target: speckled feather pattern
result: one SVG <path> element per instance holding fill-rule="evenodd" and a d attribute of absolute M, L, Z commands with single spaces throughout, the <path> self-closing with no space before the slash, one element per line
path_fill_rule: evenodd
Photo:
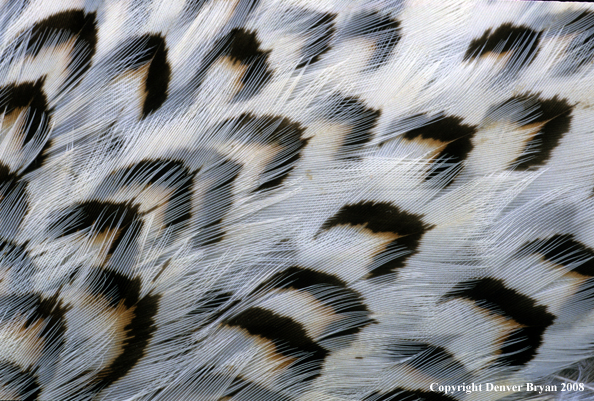
<path fill-rule="evenodd" d="M 23 400 L 362 401 L 587 400 L 594 399 L 594 6 L 587 3 L 489 0 L 0 0 L 0 399 Z M 492 383 L 503 391 L 439 393 L 432 386 Z M 526 392 L 526 382 L 541 385 L 584 384 L 583 391 Z"/>

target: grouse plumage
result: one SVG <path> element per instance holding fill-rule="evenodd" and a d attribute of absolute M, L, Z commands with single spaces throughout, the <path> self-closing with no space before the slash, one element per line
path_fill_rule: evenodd
<path fill-rule="evenodd" d="M 0 2 L 0 394 L 2 400 L 409 401 L 593 399 L 594 395 L 594 155 L 594 84 L 594 7 L 587 3 L 490 0 L 326 0 L 5 0 Z"/>

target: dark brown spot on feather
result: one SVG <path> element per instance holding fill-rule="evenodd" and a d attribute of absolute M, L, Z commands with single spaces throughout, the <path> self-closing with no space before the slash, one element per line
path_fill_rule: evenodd
<path fill-rule="evenodd" d="M 344 97 L 337 95 L 331 100 L 330 111 L 327 117 L 332 121 L 347 124 L 350 128 L 341 145 L 341 151 L 345 153 L 343 159 L 357 160 L 356 153 L 364 149 L 366 144 L 373 138 L 373 132 L 379 120 L 381 113 L 380 111 L 369 107 L 360 99 L 355 97 Z"/>
<path fill-rule="evenodd" d="M 373 11 L 365 11 L 354 15 L 351 21 L 344 29 L 347 37 L 365 37 L 375 42 L 375 49 L 370 61 L 370 69 L 376 69 L 384 65 L 401 39 L 401 34 L 400 21 L 391 17 L 385 13 Z"/>
<path fill-rule="evenodd" d="M 31 29 L 31 33 L 27 45 L 27 52 L 33 56 L 37 56 L 42 49 L 49 46 L 59 46 L 75 37 L 73 58 L 69 64 L 69 68 L 74 68 L 69 78 L 71 80 L 77 79 L 81 75 L 88 70 L 92 59 L 95 53 L 98 37 L 98 30 L 96 20 L 96 13 L 86 13 L 82 10 L 69 10 L 54 14 L 36 23 Z"/>
<path fill-rule="evenodd" d="M 538 53 L 541 33 L 521 24 L 517 26 L 510 23 L 504 23 L 494 30 L 489 29 L 479 38 L 472 40 L 464 56 L 464 60 L 472 60 L 491 53 L 502 55 L 500 54 L 514 53 L 509 63 L 517 64 L 522 67 L 530 63 Z"/>
<path fill-rule="evenodd" d="M 508 366 L 523 366 L 533 359 L 542 343 L 544 333 L 549 326 L 553 324 L 555 316 L 547 311 L 547 306 L 537 305 L 535 300 L 506 286 L 503 281 L 490 278 L 484 278 L 479 280 L 463 282 L 456 286 L 443 297 L 442 301 L 453 299 L 464 299 L 474 302 L 476 306 L 485 310 L 491 314 L 496 315 L 517 323 L 520 327 L 514 330 L 506 339 L 501 350 L 500 362 Z"/>
<path fill-rule="evenodd" d="M 301 359 L 293 366 L 298 370 L 300 366 L 311 374 L 305 380 L 312 380 L 320 375 L 320 371 L 328 352 L 308 336 L 301 324 L 290 318 L 279 315 L 269 310 L 258 307 L 252 307 L 242 312 L 225 322 L 226 325 L 240 328 L 245 330 L 251 335 L 266 339 L 274 344 L 277 352 L 289 358 L 294 358 L 296 353 L 305 353 L 307 356 Z"/>
<path fill-rule="evenodd" d="M 371 314 L 367 307 L 364 299 L 360 293 L 350 287 L 336 276 L 301 267 L 293 266 L 276 274 L 258 286 L 254 292 L 257 293 L 264 289 L 292 289 L 309 293 L 324 305 L 332 308 L 336 313 L 345 315 L 352 319 L 359 319 L 358 324 L 350 328 L 335 333 L 329 337 L 325 337 L 325 339 L 353 334 L 357 333 L 366 326 L 375 321 L 369 317 Z M 319 290 L 323 290 L 323 297 Z"/>
<path fill-rule="evenodd" d="M 44 79 L 40 79 L 34 82 L 25 82 L 17 84 L 10 84 L 0 88 L 0 112 L 5 112 L 9 117 L 11 113 L 18 113 L 26 111 L 27 114 L 23 126 L 23 144 L 26 145 L 35 137 L 44 136 L 49 126 L 49 108 L 47 99 L 43 89 Z"/>
<path fill-rule="evenodd" d="M 422 237 L 431 227 L 424 223 L 421 216 L 404 211 L 395 206 L 388 203 L 361 202 L 356 204 L 343 206 L 335 215 L 324 222 L 317 235 L 322 231 L 341 225 L 352 226 L 360 226 L 375 233 L 393 233 L 397 239 L 390 243 L 384 251 L 378 255 L 376 259 L 388 258 L 388 260 L 371 272 L 369 277 L 375 277 L 391 273 L 397 269 L 404 267 L 405 261 L 416 253 Z M 397 250 L 401 250 L 401 248 L 405 248 L 406 254 L 395 258 L 390 256 Z"/>
<path fill-rule="evenodd" d="M 245 68 L 241 69 L 241 79 L 242 87 L 235 96 L 236 100 L 245 100 L 259 93 L 267 84 L 272 78 L 273 73 L 268 63 L 270 51 L 265 51 L 260 48 L 261 44 L 257 37 L 257 33 L 238 28 L 234 28 L 226 35 L 218 40 L 213 47 L 213 53 L 209 54 L 198 70 L 197 76 L 198 80 L 198 86 L 200 86 L 209 70 L 219 59 L 227 57 L 232 61 L 238 63 Z"/>
<path fill-rule="evenodd" d="M 41 387 L 34 372 L 29 369 L 25 370 L 16 365 L 6 361 L 2 361 L 0 364 L 0 396 L 11 395 L 11 399 L 17 399 L 27 401 L 33 401 L 37 400 L 41 392 Z"/>
<path fill-rule="evenodd" d="M 307 39 L 302 52 L 303 61 L 296 68 L 301 68 L 309 64 L 309 65 L 314 64 L 320 60 L 322 56 L 330 50 L 331 46 L 330 45 L 335 33 L 334 21 L 335 15 L 328 13 L 320 14 L 316 13 L 310 18 L 316 22 L 308 23 L 306 34 L 305 33 Z"/>

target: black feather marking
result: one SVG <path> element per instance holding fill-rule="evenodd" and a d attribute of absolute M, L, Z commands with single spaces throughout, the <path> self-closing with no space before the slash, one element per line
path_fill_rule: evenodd
<path fill-rule="evenodd" d="M 520 66 L 524 66 L 530 63 L 538 53 L 541 33 L 523 25 L 515 26 L 510 23 L 504 23 L 494 30 L 488 29 L 480 38 L 472 40 L 465 54 L 464 59 L 469 60 L 478 58 L 490 53 L 502 54 L 513 51 L 515 60 L 520 62 Z"/>
<path fill-rule="evenodd" d="M 95 268 L 87 279 L 92 294 L 101 296 L 107 300 L 112 308 L 116 308 L 121 302 L 127 308 L 133 307 L 139 300 L 139 296 L 141 283 L 139 278 L 131 279 L 120 273 L 107 269 L 99 268 Z"/>
<path fill-rule="evenodd" d="M 35 56 L 47 44 L 60 44 L 69 40 L 74 36 L 80 34 L 87 42 L 96 44 L 96 37 L 86 26 L 90 23 L 94 24 L 95 20 L 95 13 L 86 14 L 83 10 L 69 10 L 54 14 L 36 23 L 31 29 L 31 35 L 27 47 L 28 51 Z"/>
<path fill-rule="evenodd" d="M 341 123 L 345 123 L 351 125 L 351 129 L 344 139 L 341 147 L 343 151 L 350 153 L 362 150 L 365 146 L 373 137 L 373 130 L 376 126 L 381 114 L 381 111 L 367 107 L 363 101 L 355 97 L 349 97 L 335 96 L 330 107 L 332 110 L 328 116 L 329 119 Z M 345 159 L 352 159 L 354 156 L 346 156 Z"/>
<path fill-rule="evenodd" d="M 573 109 L 566 100 L 554 97 L 551 99 L 546 99 L 532 98 L 538 107 L 530 117 L 536 117 L 531 119 L 529 124 L 544 123 L 539 134 L 529 141 L 525 148 L 524 152 L 530 152 L 530 156 L 516 166 L 517 170 L 525 170 L 544 165 L 549 159 L 553 151 L 558 145 L 564 135 L 569 132 L 571 125 Z"/>
<path fill-rule="evenodd" d="M 26 244 L 20 244 L 10 241 L 0 239 L 0 271 L 5 276 L 0 279 L 0 283 L 5 280 L 8 280 L 3 284 L 9 283 L 13 293 L 22 293 L 23 290 L 29 290 L 33 285 L 32 279 L 37 271 L 36 267 L 26 248 Z M 19 213 L 13 213 L 17 216 L 1 216 L 0 223 L 4 223 L 4 219 L 16 218 L 20 224 L 23 216 Z M 0 202 L 0 212 L 3 212 L 3 206 Z M 9 233 L 11 231 L 5 230 Z"/>
<path fill-rule="evenodd" d="M 10 393 L 18 393 L 19 395 L 18 399 L 26 401 L 33 401 L 37 400 L 41 392 L 41 387 L 38 382 L 35 374 L 29 370 L 24 370 L 14 364 L 4 361 L 0 363 L 0 388 Z"/>
<path fill-rule="evenodd" d="M 27 326 L 42 318 L 46 324 L 40 334 L 42 338 L 51 339 L 49 347 L 59 350 L 63 347 L 67 325 L 66 324 L 66 313 L 69 309 L 63 306 L 60 300 L 55 296 L 48 299 L 37 295 L 34 307 L 34 313 L 28 317 L 26 325 Z"/>
<path fill-rule="evenodd" d="M 28 198 L 26 190 L 26 182 L 20 181 L 18 175 L 10 171 L 9 167 L 4 164 L 0 163 L 0 210 L 2 207 L 3 200 L 12 195 L 20 198 L 18 202 L 28 202 Z M 15 213 L 14 205 L 9 205 L 9 209 L 11 213 Z"/>
<path fill-rule="evenodd" d="M 138 207 L 133 205 L 120 203 L 93 201 L 85 201 L 74 205 L 67 208 L 62 216 L 49 227 L 54 227 L 58 226 L 60 221 L 64 220 L 68 223 L 63 229 L 59 236 L 65 236 L 90 228 L 94 225 L 96 233 L 105 233 L 115 230 L 116 232 L 112 243 L 108 252 L 111 256 L 120 243 L 134 227 L 137 233 L 142 222 L 139 218 Z"/>
<path fill-rule="evenodd" d="M 441 142 L 445 145 L 436 158 L 436 163 L 446 159 L 451 163 L 459 163 L 465 160 L 473 148 L 472 139 L 477 131 L 477 127 L 463 123 L 463 119 L 456 116 L 451 116 L 439 115 L 431 118 L 426 124 L 406 132 L 403 136 L 404 139 L 409 140 L 421 139 L 422 140 L 433 140 Z M 450 168 L 446 165 L 442 166 L 437 166 L 433 171 L 434 176 Z M 416 115 L 410 117 L 405 120 L 413 120 L 427 117 L 424 115 Z M 430 179 L 432 175 L 426 178 Z"/>
<path fill-rule="evenodd" d="M 245 100 L 259 93 L 271 79 L 273 74 L 268 62 L 270 51 L 265 51 L 260 48 L 261 44 L 257 37 L 256 33 L 239 28 L 235 28 L 226 35 L 217 41 L 214 46 L 214 53 L 208 56 L 206 61 L 202 64 L 198 70 L 197 76 L 199 80 L 198 85 L 200 85 L 210 67 L 219 59 L 223 57 L 227 57 L 233 61 L 247 67 L 241 78 L 243 86 L 236 95 L 237 100 Z"/>
<path fill-rule="evenodd" d="M 155 160 L 144 160 L 127 167 L 114 171 L 100 186 L 97 192 L 102 192 L 104 188 L 112 188 L 122 186 L 133 185 L 133 184 L 147 187 L 152 184 L 161 185 L 165 185 L 164 181 L 171 181 L 168 186 L 175 188 L 168 202 L 164 213 L 165 227 L 181 224 L 186 224 L 192 218 L 192 198 L 194 173 L 191 173 L 181 161 L 157 159 Z"/>
<path fill-rule="evenodd" d="M 198 245 L 211 245 L 221 241 L 224 236 L 223 221 L 227 213 L 231 208 L 233 204 L 233 188 L 234 182 L 239 174 L 241 166 L 230 160 L 226 160 L 216 169 L 221 171 L 221 174 L 215 182 L 213 182 L 204 195 L 203 204 L 203 211 L 202 215 L 207 217 L 206 224 L 203 226 L 204 232 L 200 234 L 205 239 Z"/>
<path fill-rule="evenodd" d="M 476 127 L 470 125 L 464 124 L 462 117 L 439 115 L 432 117 L 430 121 L 420 127 L 407 131 L 403 136 L 404 139 L 411 140 L 418 138 L 423 139 L 430 139 L 446 143 L 454 141 L 462 137 L 472 137 L 476 132 Z M 416 115 L 407 118 L 406 120 L 413 120 L 426 116 L 424 115 Z"/>
<path fill-rule="evenodd" d="M 35 57 L 43 48 L 50 45 L 59 45 L 75 37 L 75 47 L 84 47 L 77 53 L 78 59 L 71 60 L 69 68 L 76 65 L 77 69 L 71 73 L 71 78 L 73 79 L 78 77 L 87 70 L 96 51 L 96 46 L 98 38 L 98 32 L 96 18 L 96 13 L 86 13 L 82 10 L 69 10 L 54 14 L 36 23 L 31 30 L 31 35 L 27 45 L 27 52 Z"/>
<path fill-rule="evenodd" d="M 168 97 L 168 89 L 171 76 L 171 68 L 167 59 L 168 51 L 165 39 L 163 36 L 156 34 L 146 34 L 127 39 L 117 47 L 116 53 L 118 57 L 113 59 L 112 63 L 125 61 L 128 69 L 137 69 L 148 64 L 148 69 L 144 84 L 145 84 L 145 98 L 142 111 L 142 118 L 146 117 L 161 107 Z M 132 50 L 136 57 L 131 61 L 119 59 L 129 54 Z"/>
<path fill-rule="evenodd" d="M 15 235 L 29 209 L 29 196 L 26 188 L 28 184 L 26 180 L 20 179 L 19 175 L 10 171 L 9 167 L 0 162 L 0 226 L 2 229 L 2 235 L 8 237 Z"/>
<path fill-rule="evenodd" d="M 572 41 L 569 47 L 572 51 L 568 51 L 562 63 L 560 63 L 562 73 L 568 74 L 572 74 L 580 71 L 582 67 L 591 63 L 594 58 L 594 43 L 593 45 L 594 35 L 583 35 L 583 34 L 575 37 Z"/>
<path fill-rule="evenodd" d="M 384 37 L 378 42 L 372 59 L 375 63 L 370 67 L 377 68 L 383 65 L 388 60 L 401 38 L 400 29 L 400 21 L 393 19 L 386 20 L 386 25 L 382 25 L 383 29 L 382 29 L 385 33 Z"/>
<path fill-rule="evenodd" d="M 22 270 L 28 270 L 26 271 L 22 271 L 19 273 L 19 277 L 23 278 L 33 273 L 34 267 L 33 263 L 24 245 L 18 244 L 14 242 L 0 239 L 0 256 L 4 262 L 9 261 L 18 261 L 19 266 L 20 264 Z M 15 269 L 17 267 L 11 267 L 11 270 Z"/>
<path fill-rule="evenodd" d="M 522 326 L 513 332 L 506 340 L 501 350 L 502 354 L 499 360 L 509 366 L 523 366 L 535 357 L 542 340 L 545 330 L 554 322 L 555 316 L 547 311 L 547 307 L 536 304 L 535 300 L 506 286 L 503 281 L 490 278 L 484 278 L 479 280 L 469 281 L 460 283 L 444 296 L 441 301 L 452 299 L 466 299 L 473 302 L 479 307 L 491 313 L 513 321 Z"/>
<path fill-rule="evenodd" d="M 40 302 L 39 295 L 31 293 L 26 294 L 0 295 L 0 311 L 2 314 L 4 321 L 8 321 L 14 318 L 18 315 L 24 315 L 23 310 L 34 311 L 36 310 L 36 305 Z"/>
<path fill-rule="evenodd" d="M 68 214 L 67 219 L 74 215 L 77 217 L 76 221 L 65 229 L 61 236 L 69 235 L 81 230 L 89 228 L 95 224 L 99 233 L 106 229 L 110 228 L 113 220 L 114 227 L 125 227 L 130 225 L 135 217 L 136 211 L 130 209 L 129 205 L 108 202 L 88 201 L 74 205 L 68 209 Z"/>
<path fill-rule="evenodd" d="M 400 210 L 399 208 L 388 203 L 361 202 L 355 204 L 345 205 L 333 216 L 323 223 L 321 230 L 326 230 L 339 225 L 362 226 L 375 233 L 396 233 L 402 236 L 425 232 L 425 226 L 420 217 Z"/>
<path fill-rule="evenodd" d="M 24 124 L 25 130 L 23 139 L 24 145 L 28 144 L 35 136 L 43 136 L 49 127 L 49 109 L 46 95 L 43 89 L 44 79 L 40 79 L 35 82 L 25 82 L 17 84 L 10 84 L 0 88 L 0 111 L 9 114 L 18 109 L 29 108 Z"/>
<path fill-rule="evenodd" d="M 575 33 L 577 27 L 581 27 L 584 31 L 584 27 L 589 28 L 593 26 L 592 22 L 594 21 L 594 13 L 588 10 L 570 10 L 566 12 L 573 16 L 574 14 L 574 18 L 564 27 L 567 33 Z"/>
<path fill-rule="evenodd" d="M 438 157 L 438 161 L 446 160 L 450 163 L 459 163 L 465 160 L 473 148 L 471 138 L 467 137 L 463 137 L 446 145 L 440 153 Z M 430 179 L 433 175 L 438 175 L 449 169 L 448 165 L 439 165 L 434 168 L 432 174 L 427 176 L 426 179 Z M 449 185 L 453 179 L 452 179 L 445 185 Z"/>
<path fill-rule="evenodd" d="M 183 163 L 178 161 L 157 159 L 153 160 L 144 160 L 127 167 L 112 172 L 109 182 L 119 182 L 123 185 L 140 184 L 149 185 L 147 184 L 161 183 L 166 180 L 176 177 L 175 182 L 181 181 L 177 175 L 187 176 L 188 172 Z"/>
<path fill-rule="evenodd" d="M 423 371 L 430 376 L 437 370 L 443 373 L 447 371 L 457 374 L 458 377 L 464 377 L 469 374 L 464 365 L 460 362 L 445 348 L 426 343 L 414 341 L 405 341 L 401 340 L 390 345 L 387 350 L 390 352 L 390 357 L 399 362 L 401 359 L 406 365 L 415 369 Z"/>
<path fill-rule="evenodd" d="M 355 204 L 343 206 L 335 215 L 324 222 L 320 231 L 327 230 L 335 226 L 345 225 L 356 226 L 362 226 L 374 233 L 394 233 L 400 237 L 389 244 L 384 251 L 379 254 L 376 258 L 382 258 L 404 247 L 409 252 L 402 256 L 391 259 L 375 269 L 370 273 L 370 277 L 375 277 L 391 273 L 395 270 L 403 267 L 406 260 L 416 253 L 422 237 L 432 227 L 425 224 L 422 220 L 422 216 L 403 211 L 397 207 L 387 203 L 362 202 Z"/>
<path fill-rule="evenodd" d="M 304 147 L 308 140 L 299 140 L 296 145 L 296 149 L 289 150 L 283 149 L 273 157 L 271 161 L 266 165 L 262 174 L 263 175 L 272 173 L 274 178 L 270 179 L 261 183 L 256 190 L 257 191 L 271 189 L 280 186 L 288 176 L 300 158 L 300 150 Z"/>
<path fill-rule="evenodd" d="M 0 183 L 3 183 L 10 182 L 16 178 L 14 174 L 11 172 L 9 167 L 2 163 L 0 163 Z"/>
<path fill-rule="evenodd" d="M 72 72 L 70 79 L 75 79 L 77 78 L 87 71 L 96 52 L 96 46 L 98 39 L 98 32 L 96 18 L 96 13 L 89 13 L 85 15 L 82 29 L 78 33 L 75 44 L 75 48 L 82 46 L 86 46 L 85 51 L 78 53 L 78 59 L 72 60 L 69 64 L 69 68 L 76 66 L 78 70 Z"/>
<path fill-rule="evenodd" d="M 161 107 L 166 100 L 168 95 L 168 88 L 171 77 L 171 69 L 167 59 L 168 50 L 166 45 L 165 38 L 159 35 L 149 35 L 146 44 L 146 48 L 151 50 L 146 53 L 151 55 L 150 65 L 145 82 L 146 94 L 146 98 L 143 107 L 143 117 L 147 116 Z"/>
<path fill-rule="evenodd" d="M 261 176 L 261 182 L 256 191 L 269 189 L 281 185 L 288 176 L 300 158 L 302 149 L 307 145 L 309 139 L 303 139 L 302 136 L 305 130 L 299 123 L 283 117 L 266 115 L 257 117 L 250 114 L 243 114 L 236 118 L 228 120 L 218 126 L 219 131 L 228 128 L 235 132 L 249 132 L 249 136 L 244 135 L 238 136 L 239 140 L 249 143 L 273 146 L 277 152 L 264 168 Z M 262 178 L 270 175 L 274 177 Z"/>
<path fill-rule="evenodd" d="M 123 344 L 122 351 L 111 364 L 98 374 L 99 380 L 93 388 L 93 391 L 98 391 L 112 384 L 126 375 L 145 355 L 148 346 L 156 329 L 154 317 L 157 315 L 161 296 L 149 294 L 138 301 L 134 306 L 134 316 L 128 325 L 125 326 L 123 330 L 126 334 L 126 338 Z M 126 300 L 140 299 L 140 285 L 134 285 L 128 289 Z"/>
<path fill-rule="evenodd" d="M 300 140 L 303 133 L 304 129 L 299 123 L 284 117 L 264 115 L 262 116 L 255 116 L 249 113 L 245 113 L 237 117 L 225 121 L 217 127 L 217 130 L 229 129 L 233 131 L 243 132 L 248 131 L 250 135 L 241 135 L 235 139 L 251 144 L 274 145 L 279 145 L 285 147 L 290 147 Z"/>
<path fill-rule="evenodd" d="M 225 44 L 222 54 L 228 56 L 238 62 L 246 64 L 252 61 L 251 59 L 268 56 L 260 48 L 261 43 L 260 43 L 255 32 L 246 31 L 242 29 L 236 28 L 229 33 L 225 38 L 223 43 Z"/>
<path fill-rule="evenodd" d="M 422 234 L 412 234 L 411 236 L 405 237 L 413 247 L 409 247 L 401 241 L 397 240 L 388 244 L 385 249 L 374 258 L 374 261 L 386 259 L 380 266 L 378 266 L 371 271 L 368 277 L 373 278 L 382 276 L 393 273 L 404 267 L 405 267 L 407 260 L 412 256 L 418 252 L 416 248 L 422 237 Z M 392 256 L 397 254 L 400 256 Z"/>
<path fill-rule="evenodd" d="M 521 247 L 521 251 L 525 250 L 532 249 L 534 253 L 540 254 L 544 259 L 560 265 L 565 265 L 580 260 L 589 259 L 572 269 L 572 271 L 581 275 L 589 277 L 594 277 L 594 251 L 575 239 L 573 235 L 565 234 L 557 234 L 547 239 L 541 239 L 530 242 Z"/>
<path fill-rule="evenodd" d="M 369 318 L 370 313 L 361 294 L 355 290 L 349 288 L 347 284 L 336 276 L 300 267 L 294 266 L 276 274 L 258 286 L 254 292 L 258 292 L 264 289 L 292 289 L 302 291 L 306 291 L 316 298 L 320 302 L 334 309 L 336 313 L 343 314 L 351 314 L 353 312 L 365 319 L 362 323 L 354 327 L 339 332 L 327 338 L 356 334 L 363 328 L 375 320 Z M 317 291 L 322 288 L 332 293 L 331 297 L 327 294 L 323 296 Z"/>
<path fill-rule="evenodd" d="M 311 380 L 320 375 L 320 371 L 328 352 L 309 337 L 301 324 L 290 318 L 279 315 L 269 310 L 258 307 L 252 307 L 242 312 L 225 322 L 229 326 L 237 327 L 245 330 L 251 335 L 270 340 L 275 346 L 277 352 L 290 357 L 294 357 L 296 353 L 304 352 L 309 355 L 301 360 L 294 367 L 301 366 L 309 372 L 314 373 L 303 380 Z"/>
<path fill-rule="evenodd" d="M 49 156 L 50 150 L 53 145 L 53 139 L 48 139 L 44 145 L 35 158 L 26 168 L 21 174 L 23 176 L 32 172 L 44 166 Z"/>
<path fill-rule="evenodd" d="M 552 14 L 553 21 L 567 21 L 571 18 L 569 22 L 560 24 L 558 34 L 571 38 L 570 42 L 564 53 L 563 59 L 557 65 L 558 71 L 563 75 L 578 73 L 584 66 L 592 62 L 594 55 L 594 47 L 592 29 L 594 26 L 594 13 L 588 10 L 572 10 L 570 9 L 563 12 Z"/>
<path fill-rule="evenodd" d="M 309 140 L 301 138 L 305 129 L 298 123 L 282 117 L 271 116 L 253 117 L 249 115 L 243 115 L 240 117 L 242 125 L 247 125 L 251 127 L 254 135 L 250 136 L 250 140 L 265 144 L 279 147 L 280 149 L 272 159 L 265 167 L 262 176 L 267 175 L 272 173 L 274 178 L 270 179 L 261 183 L 256 190 L 265 190 L 279 186 L 288 176 L 300 158 L 301 152 Z"/>
<path fill-rule="evenodd" d="M 334 36 L 336 30 L 334 26 L 335 15 L 330 13 L 315 13 L 312 18 L 315 22 L 308 24 L 306 33 L 305 34 L 307 38 L 302 53 L 303 61 L 299 63 L 298 68 L 313 64 L 319 61 L 323 55 L 329 51 L 331 47 L 330 44 Z"/>
<path fill-rule="evenodd" d="M 312 290 L 312 295 L 322 302 L 326 303 L 331 306 L 327 299 L 320 297 L 317 291 L 313 291 L 321 286 L 329 286 L 339 289 L 340 295 L 346 305 L 337 312 L 369 312 L 365 303 L 360 293 L 348 287 L 346 283 L 337 277 L 333 275 L 315 271 L 305 268 L 294 266 L 276 274 L 257 287 L 256 292 L 265 288 L 290 289 L 301 290 L 305 291 Z"/>
<path fill-rule="evenodd" d="M 232 59 L 248 66 L 242 78 L 242 82 L 245 86 L 237 96 L 255 94 L 259 93 L 272 77 L 272 72 L 268 64 L 269 51 L 264 51 L 259 48 L 261 44 L 257 38 L 256 33 L 247 31 L 240 29 L 234 29 L 225 39 L 224 45 L 227 49 L 226 55 Z"/>
<path fill-rule="evenodd" d="M 388 14 L 371 11 L 366 11 L 355 15 L 352 19 L 351 23 L 344 28 L 348 36 L 368 36 L 375 40 L 375 50 L 372 57 L 373 63 L 370 67 L 374 69 L 378 68 L 386 62 L 401 39 L 400 21 L 392 18 Z"/>
<path fill-rule="evenodd" d="M 401 388 L 397 388 L 385 393 L 379 392 L 375 392 L 363 399 L 363 401 L 456 401 L 457 399 L 441 393 L 418 390 L 409 390 Z"/>
<path fill-rule="evenodd" d="M 13 294 L 0 296 L 0 313 L 2 314 L 3 320 L 7 321 L 16 317 L 26 317 L 24 328 L 27 329 L 41 320 L 43 327 L 39 334 L 39 338 L 43 339 L 43 351 L 46 356 L 59 356 L 65 342 L 65 334 L 67 329 L 66 316 L 68 308 L 63 306 L 61 301 L 56 296 L 52 297 L 43 297 L 37 294 L 29 293 L 30 294 L 20 295 Z"/>

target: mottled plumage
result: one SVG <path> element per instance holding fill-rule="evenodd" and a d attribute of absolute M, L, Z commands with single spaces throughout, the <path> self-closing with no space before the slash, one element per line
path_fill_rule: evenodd
<path fill-rule="evenodd" d="M 0 0 L 0 399 L 31 400 L 362 401 L 412 400 L 441 401 L 594 399 L 594 45 L 594 6 L 587 3 L 489 0 L 66 0 Z M 432 391 L 435 387 L 473 384 L 497 384 L 502 391 Z M 528 391 L 527 385 L 558 385 L 558 391 Z"/>

